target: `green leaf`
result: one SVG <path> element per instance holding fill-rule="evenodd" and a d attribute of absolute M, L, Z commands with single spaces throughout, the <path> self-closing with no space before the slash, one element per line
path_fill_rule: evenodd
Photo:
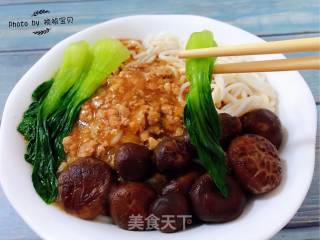
<path fill-rule="evenodd" d="M 86 75 L 89 68 L 91 64 L 92 57 L 90 51 L 88 43 L 85 41 L 81 41 L 70 44 L 64 51 L 63 63 L 55 77 L 53 84 L 47 96 L 44 101 L 43 106 L 43 113 L 45 118 L 56 109 L 59 105 L 62 97 L 81 77 L 81 76 Z"/>
<path fill-rule="evenodd" d="M 119 40 L 106 39 L 97 42 L 90 49 L 86 41 L 82 41 L 69 45 L 65 51 L 62 65 L 55 76 L 53 80 L 43 83 L 32 94 L 33 101 L 25 113 L 17 129 L 22 134 L 28 142 L 25 157 L 26 160 L 33 165 L 32 179 L 35 190 L 46 203 L 51 203 L 55 200 L 57 193 L 57 180 L 56 173 L 60 163 L 65 157 L 62 141 L 65 136 L 69 134 L 78 115 L 82 103 L 94 93 L 95 91 L 111 73 L 117 69 L 130 55 L 128 51 Z"/>
<path fill-rule="evenodd" d="M 221 130 L 218 115 L 213 102 L 211 92 L 211 85 L 213 65 L 216 59 L 210 58 L 191 58 L 186 61 L 186 76 L 190 83 L 190 90 L 187 97 L 186 105 L 184 111 L 184 122 L 190 136 L 191 143 L 195 146 L 200 160 L 208 172 L 217 187 L 224 196 L 228 196 L 228 190 L 225 179 L 226 177 L 227 169 L 223 150 L 220 145 L 220 140 Z M 187 44 L 187 49 L 204 48 L 218 46 L 213 39 L 212 33 L 208 31 L 194 32 L 190 37 Z"/>

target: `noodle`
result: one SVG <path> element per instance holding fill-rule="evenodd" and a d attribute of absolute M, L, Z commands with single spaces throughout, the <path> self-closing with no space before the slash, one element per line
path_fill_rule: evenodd
<path fill-rule="evenodd" d="M 183 96 L 183 94 L 188 87 L 189 87 L 189 82 L 184 82 L 181 86 L 179 93 L 178 100 L 179 102 L 183 102 L 184 100 L 182 96 Z"/>
<path fill-rule="evenodd" d="M 214 103 L 218 110 L 218 112 L 224 112 L 236 116 L 240 116 L 247 112 L 257 108 L 265 108 L 271 110 L 272 112 L 276 112 L 277 100 L 277 94 L 268 81 L 265 74 L 257 73 L 243 73 L 239 74 L 221 74 L 213 75 L 212 88 L 212 96 Z M 157 59 L 167 62 L 170 66 L 165 66 L 169 69 L 176 75 L 180 74 L 180 78 L 184 82 L 181 87 L 178 98 L 181 103 L 186 100 L 182 98 L 189 85 L 185 78 L 185 65 L 184 61 L 176 56 L 175 52 L 182 49 L 182 45 L 179 39 L 169 34 L 161 34 L 148 39 L 143 43 L 146 50 L 138 54 L 133 57 L 136 64 L 149 63 Z M 216 63 L 232 63 L 249 61 L 250 57 L 219 57 Z"/>

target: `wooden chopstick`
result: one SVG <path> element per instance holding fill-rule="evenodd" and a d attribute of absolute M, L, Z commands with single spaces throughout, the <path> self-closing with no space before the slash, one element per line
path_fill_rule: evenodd
<path fill-rule="evenodd" d="M 246 62 L 226 64 L 216 64 L 214 67 L 214 73 L 220 74 L 223 73 L 236 73 L 259 72 L 283 71 L 294 70 L 301 70 L 320 69 L 320 56 L 316 56 L 314 57 L 305 57 L 289 59 L 270 60 L 262 61 Z"/>
<path fill-rule="evenodd" d="M 178 52 L 178 56 L 182 58 L 201 57 L 208 57 L 231 56 L 250 55 L 267 54 L 280 53 L 299 52 L 303 52 L 320 51 L 320 37 L 314 38 L 308 38 L 289 40 L 268 42 L 264 43 L 258 43 L 237 45 L 225 46 L 220 46 L 212 48 L 206 48 L 190 50 L 183 50 Z"/>

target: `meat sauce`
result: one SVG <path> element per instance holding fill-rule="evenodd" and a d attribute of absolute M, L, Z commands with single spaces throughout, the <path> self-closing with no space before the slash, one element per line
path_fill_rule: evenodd
<path fill-rule="evenodd" d="M 97 157 L 106 161 L 113 167 L 112 157 L 113 147 L 126 142 L 130 142 L 145 145 L 152 150 L 164 136 L 177 136 L 183 134 L 183 111 L 184 103 L 178 101 L 178 96 L 180 92 L 180 88 L 183 83 L 178 72 L 166 63 L 160 60 L 156 60 L 150 63 L 136 63 L 133 59 L 129 59 L 120 69 L 107 79 L 103 86 L 101 86 L 93 96 L 82 105 L 78 120 L 74 126 L 71 133 L 63 141 L 64 147 L 68 157 L 69 162 L 78 157 L 86 157 L 90 156 Z M 139 43 L 135 41 L 128 41 L 123 41 L 133 54 L 137 54 L 140 50 Z"/>

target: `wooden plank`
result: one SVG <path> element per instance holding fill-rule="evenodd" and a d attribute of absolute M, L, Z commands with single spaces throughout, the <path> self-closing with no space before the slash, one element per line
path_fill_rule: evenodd
<path fill-rule="evenodd" d="M 40 4 L 57 3 L 76 2 L 86 2 L 89 0 L 0 0 L 0 5 L 18 5 L 35 4 Z M 96 1 L 107 1 L 105 0 L 93 0 Z"/>
<path fill-rule="evenodd" d="M 274 240 L 319 240 L 320 238 L 320 229 L 317 227 L 308 227 L 310 228 L 305 228 L 289 229 L 285 229 L 281 231 L 275 236 L 271 239 Z"/>
<path fill-rule="evenodd" d="M 318 0 L 284 0 L 280 1 L 276 0 L 264 0 L 260 1 L 242 0 L 234 0 L 230 1 L 220 0 L 213 1 L 207 0 L 198 1 L 188 0 L 178 0 L 172 1 L 168 0 L 158 1 L 134 0 L 124 0 L 120 3 L 113 1 L 91 1 L 90 4 L 81 1 L 64 3 L 62 6 L 60 2 L 25 4 L 21 8 L 21 5 L 6 5 L 0 6 L 0 31 L 2 36 L 6 36 L 0 39 L 0 50 L 32 49 L 39 48 L 49 48 L 55 43 L 72 34 L 89 26 L 112 18 L 136 14 L 193 14 L 211 17 L 233 24 L 256 34 L 264 35 L 295 32 L 315 31 L 319 33 L 318 18 Z M 8 21 L 15 21 L 30 20 L 32 12 L 38 9 L 47 9 L 51 11 L 48 17 L 70 16 L 74 17 L 74 21 L 73 25 L 64 25 L 54 26 L 51 32 L 43 36 L 35 37 L 29 29 L 23 30 L 13 30 L 8 28 Z"/>
<path fill-rule="evenodd" d="M 0 112 L 0 117 L 2 117 L 3 108 L 8 95 L 14 86 L 17 82 L 23 75 L 45 52 L 41 51 L 35 51 L 31 52 L 27 52 L 11 53 L 0 54 Z"/>

